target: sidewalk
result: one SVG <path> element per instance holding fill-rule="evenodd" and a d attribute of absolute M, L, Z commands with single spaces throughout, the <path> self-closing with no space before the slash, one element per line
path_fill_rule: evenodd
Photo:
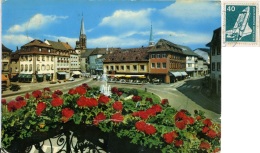
<path fill-rule="evenodd" d="M 56 84 L 50 84 L 50 81 L 41 82 L 37 83 L 25 83 L 17 82 L 13 82 L 10 84 L 15 84 L 20 85 L 21 89 L 17 91 L 13 91 L 8 88 L 5 92 L 4 90 L 3 93 L 1 95 L 2 98 L 7 97 L 14 95 L 20 94 L 24 94 L 28 92 L 31 92 L 33 90 L 41 90 L 46 87 L 50 87 L 50 88 L 62 85 L 67 84 L 78 82 L 84 80 L 88 80 L 91 78 L 80 77 L 82 78 L 78 78 L 73 81 L 65 81 L 67 82 L 61 81 L 61 83 L 57 82 Z"/>

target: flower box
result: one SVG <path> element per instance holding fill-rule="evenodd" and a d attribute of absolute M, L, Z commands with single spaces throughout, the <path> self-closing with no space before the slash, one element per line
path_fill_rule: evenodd
<path fill-rule="evenodd" d="M 7 103 L 3 98 L 1 103 L 7 106 L 9 112 L 3 112 L 2 125 L 2 147 L 13 152 L 21 152 L 33 145 L 41 151 L 41 142 L 44 140 L 57 139 L 57 145 L 61 147 L 61 152 L 69 152 L 72 150 L 82 152 L 85 150 L 94 150 L 101 149 L 107 152 L 167 152 L 216 152 L 220 150 L 220 125 L 211 121 L 211 119 L 205 117 L 202 111 L 196 111 L 193 117 L 187 110 L 177 110 L 170 106 L 167 99 L 161 99 L 157 96 L 151 93 L 145 91 L 133 89 L 119 89 L 114 86 L 111 90 L 112 95 L 108 96 L 101 94 L 98 87 L 89 87 L 86 83 L 69 90 L 67 94 L 59 90 L 53 91 L 48 88 L 34 91 L 23 96 L 19 96 L 14 100 Z"/>

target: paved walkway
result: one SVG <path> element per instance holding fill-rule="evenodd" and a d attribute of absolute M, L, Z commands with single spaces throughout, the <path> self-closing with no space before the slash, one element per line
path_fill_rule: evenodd
<path fill-rule="evenodd" d="M 10 84 L 15 84 L 20 85 L 21 89 L 17 91 L 11 91 L 9 88 L 1 94 L 2 99 L 3 98 L 14 95 L 19 94 L 24 94 L 28 92 L 31 92 L 33 90 L 41 90 L 46 87 L 50 87 L 51 88 L 57 86 L 59 86 L 63 84 L 69 84 L 78 82 L 84 80 L 90 80 L 93 78 L 88 78 L 80 77 L 82 78 L 77 78 L 73 81 L 65 81 L 67 82 L 61 81 L 61 83 L 52 84 L 51 85 L 49 81 L 42 82 L 36 83 L 25 83 L 17 82 L 13 82 Z"/>

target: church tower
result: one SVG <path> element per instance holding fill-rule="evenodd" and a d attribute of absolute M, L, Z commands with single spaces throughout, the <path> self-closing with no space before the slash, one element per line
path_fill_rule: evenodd
<path fill-rule="evenodd" d="M 79 41 L 76 41 L 76 49 L 79 49 L 83 51 L 84 49 L 85 51 L 87 47 L 86 42 L 87 38 L 84 27 L 84 21 L 82 16 L 81 25 L 79 39 Z"/>
<path fill-rule="evenodd" d="M 150 36 L 149 43 L 149 47 L 156 45 L 155 44 L 154 40 L 153 39 L 153 34 L 152 27 L 152 23 L 151 25 Z"/>

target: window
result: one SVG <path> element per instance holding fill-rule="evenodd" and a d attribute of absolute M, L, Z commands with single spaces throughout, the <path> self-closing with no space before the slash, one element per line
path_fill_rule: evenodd
<path fill-rule="evenodd" d="M 192 64 L 190 63 L 188 63 L 188 67 L 192 67 Z"/>
<path fill-rule="evenodd" d="M 43 63 L 42 66 L 41 70 L 45 70 L 45 65 Z"/>
<path fill-rule="evenodd" d="M 128 71 L 129 69 L 130 71 L 130 66 L 126 66 Z"/>
<path fill-rule="evenodd" d="M 25 70 L 24 69 L 24 65 L 22 63 L 21 67 L 21 71 Z"/>
<path fill-rule="evenodd" d="M 161 63 L 157 63 L 157 68 L 160 68 L 161 67 Z"/>
<path fill-rule="evenodd" d="M 121 70 L 124 70 L 124 66 L 121 66 Z"/>
<path fill-rule="evenodd" d="M 134 72 L 135 71 L 137 71 L 137 65 L 133 65 Z"/>
<path fill-rule="evenodd" d="M 162 58 L 167 58 L 166 54 L 164 54 L 166 53 L 162 54 Z"/>
<path fill-rule="evenodd" d="M 217 51 L 217 55 L 220 55 L 221 53 L 221 47 L 218 47 Z"/>
<path fill-rule="evenodd" d="M 140 68 L 143 72 L 145 69 L 144 65 L 140 65 Z"/>
<path fill-rule="evenodd" d="M 114 70 L 114 66 L 110 66 L 110 69 L 113 70 Z"/>
<path fill-rule="evenodd" d="M 37 71 L 40 71 L 40 64 L 37 64 Z"/>
<path fill-rule="evenodd" d="M 219 62 L 217 62 L 217 71 L 220 71 L 221 69 L 221 63 Z"/>
<path fill-rule="evenodd" d="M 51 61 L 53 61 L 53 56 L 51 56 Z"/>
<path fill-rule="evenodd" d="M 28 71 L 28 65 L 26 63 L 25 67 L 25 71 Z"/>
<path fill-rule="evenodd" d="M 106 69 L 109 70 L 109 66 L 106 66 Z"/>
<path fill-rule="evenodd" d="M 29 71 L 32 71 L 32 64 L 30 64 L 29 67 Z"/>
<path fill-rule="evenodd" d="M 42 61 L 45 61 L 45 56 L 42 56 Z"/>
<path fill-rule="evenodd" d="M 215 55 L 215 51 L 217 50 L 215 46 L 213 49 L 212 47 L 212 51 L 211 49 L 212 52 L 212 55 Z"/>
<path fill-rule="evenodd" d="M 116 70 L 119 70 L 119 66 L 116 66 Z"/>
<path fill-rule="evenodd" d="M 37 61 L 40 61 L 40 55 L 37 56 Z"/>
<path fill-rule="evenodd" d="M 212 71 L 215 71 L 215 62 L 213 62 L 212 65 Z"/>
<path fill-rule="evenodd" d="M 48 63 L 46 69 L 49 70 L 50 70 L 50 67 Z"/>
<path fill-rule="evenodd" d="M 157 58 L 161 58 L 161 54 L 157 54 L 156 56 Z"/>
<path fill-rule="evenodd" d="M 52 63 L 51 66 L 51 70 L 54 70 L 54 67 Z"/>
<path fill-rule="evenodd" d="M 166 63 L 162 63 L 162 67 L 165 68 L 166 68 Z"/>
<path fill-rule="evenodd" d="M 192 60 L 192 57 L 190 56 L 188 56 L 188 60 Z"/>
<path fill-rule="evenodd" d="M 155 63 L 152 63 L 151 67 L 154 68 L 155 68 Z"/>
<path fill-rule="evenodd" d="M 151 54 L 151 58 L 155 58 L 156 57 L 155 54 Z"/>

